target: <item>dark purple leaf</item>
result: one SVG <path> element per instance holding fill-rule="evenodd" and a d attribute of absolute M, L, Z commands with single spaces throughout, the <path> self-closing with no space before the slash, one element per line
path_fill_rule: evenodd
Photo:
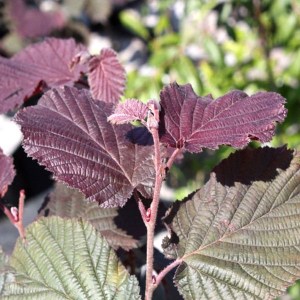
<path fill-rule="evenodd" d="M 109 116 L 108 121 L 109 121 L 113 124 L 120 124 L 129 123 L 133 121 L 138 120 L 143 121 L 147 116 L 147 112 L 148 110 L 147 105 L 140 101 L 135 99 L 129 99 L 124 103 L 119 103 L 116 107 L 113 114 Z"/>
<path fill-rule="evenodd" d="M 140 145 L 148 146 L 153 145 L 153 139 L 152 135 L 146 127 L 135 127 L 127 133 L 127 137 L 132 143 Z"/>
<path fill-rule="evenodd" d="M 89 62 L 89 68 L 88 81 L 92 92 L 93 98 L 108 102 L 114 103 L 118 102 L 120 97 L 123 93 L 125 86 L 125 71 L 124 69 L 118 60 L 115 52 L 111 49 L 102 49 L 99 55 L 93 57 Z"/>
<path fill-rule="evenodd" d="M 6 112 L 23 103 L 25 99 L 31 96 L 43 80 L 50 88 L 64 84 L 71 84 L 79 79 L 81 72 L 85 71 L 85 66 L 79 63 L 71 65 L 74 57 L 80 53 L 84 52 L 86 48 L 82 45 L 77 45 L 73 39 L 66 40 L 53 38 L 46 38 L 43 42 L 29 46 L 12 58 L 8 59 L 0 57 L 0 87 L 1 93 L 0 104 L 0 113 Z"/>
<path fill-rule="evenodd" d="M 83 194 L 77 190 L 69 188 L 65 185 L 61 183 L 57 183 L 54 190 L 46 199 L 38 216 L 43 216 L 47 217 L 53 215 L 65 218 L 75 218 L 87 220 L 95 227 L 114 249 L 121 247 L 126 250 L 132 249 L 137 247 L 137 240 L 126 234 L 126 232 L 118 228 L 115 223 L 115 219 L 118 215 L 118 208 L 101 208 L 97 202 L 90 202 L 85 199 Z"/>
<path fill-rule="evenodd" d="M 65 19 L 62 13 L 58 12 L 45 12 L 41 11 L 37 8 L 31 8 L 26 6 L 24 0 L 9 0 L 9 14 L 13 21 L 17 31 L 22 37 L 27 37 L 31 38 L 48 35 L 51 31 L 55 29 L 60 28 L 65 25 Z"/>
<path fill-rule="evenodd" d="M 10 185 L 14 178 L 15 174 L 14 165 L 13 167 L 13 162 L 12 158 L 5 155 L 3 153 L 2 149 L 0 149 L 0 197 L 3 197 L 6 192 L 8 185 Z"/>
<path fill-rule="evenodd" d="M 21 125 L 24 136 L 23 146 L 28 154 L 37 160 L 49 170 L 54 173 L 55 177 L 71 186 L 79 189 L 91 200 L 96 200 L 104 207 L 120 206 L 124 205 L 135 187 L 146 196 L 150 197 L 154 178 L 154 171 L 152 153 L 152 147 L 141 147 L 130 142 L 126 137 L 126 133 L 134 127 L 130 125 L 113 125 L 107 122 L 107 117 L 112 114 L 113 104 L 93 100 L 87 90 L 79 90 L 69 87 L 54 89 L 48 92 L 42 97 L 37 106 L 24 109 L 16 117 L 16 121 Z"/>
<path fill-rule="evenodd" d="M 210 97 L 200 97 L 195 94 L 190 84 L 184 85 L 179 85 L 174 83 L 162 89 L 161 96 L 161 122 L 160 127 L 161 141 L 175 148 L 183 148 L 188 151 L 193 152 L 200 152 L 204 147 L 214 149 L 220 145 L 225 144 L 238 148 L 244 147 L 252 139 L 257 139 L 263 142 L 269 141 L 273 137 L 275 127 L 274 123 L 283 121 L 286 115 L 286 110 L 284 106 L 285 99 L 277 93 L 269 92 L 260 92 L 250 96 L 241 91 L 233 91 L 215 100 Z"/>

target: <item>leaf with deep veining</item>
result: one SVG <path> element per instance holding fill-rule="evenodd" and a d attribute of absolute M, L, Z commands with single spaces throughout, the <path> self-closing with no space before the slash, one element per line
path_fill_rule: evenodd
<path fill-rule="evenodd" d="M 130 123 L 130 122 L 138 120 L 143 121 L 147 116 L 147 114 L 148 110 L 147 105 L 140 101 L 135 99 L 127 99 L 125 103 L 118 103 L 113 113 L 108 119 L 112 124 L 119 124 Z"/>
<path fill-rule="evenodd" d="M 281 95 L 271 92 L 260 92 L 250 96 L 241 91 L 232 91 L 214 101 L 210 96 L 200 97 L 195 94 L 190 84 L 184 85 L 180 85 L 174 83 L 162 89 L 161 94 L 160 134 L 162 142 L 174 148 L 182 148 L 191 152 L 198 152 L 205 148 L 215 149 L 224 144 L 230 145 L 236 148 L 240 148 L 246 146 L 251 139 L 256 139 L 262 142 L 270 141 L 274 133 L 275 123 L 283 121 L 286 115 L 286 110 L 283 105 L 285 100 Z"/>
<path fill-rule="evenodd" d="M 88 300 L 95 299 L 140 299 L 138 282 L 135 276 L 130 276 L 112 249 L 90 223 L 82 220 L 64 219 L 58 217 L 40 218 L 40 219 L 27 227 L 26 232 L 26 244 L 19 238 L 10 260 L 10 265 L 15 271 L 15 280 L 6 284 L 2 299 L 84 299 Z"/>
<path fill-rule="evenodd" d="M 55 177 L 71 186 L 79 189 L 91 200 L 96 200 L 104 207 L 123 206 L 135 188 L 147 197 L 151 197 L 151 193 L 154 180 L 154 170 L 152 154 L 152 146 L 144 147 L 131 143 L 126 137 L 127 132 L 134 127 L 130 125 L 114 125 L 107 122 L 107 117 L 112 114 L 113 104 L 93 100 L 87 90 L 79 90 L 75 88 L 65 87 L 58 89 L 54 89 L 46 93 L 35 107 L 29 107 L 18 113 L 15 120 L 21 125 L 24 136 L 23 146 L 28 154 L 49 170 L 54 173 Z"/>
<path fill-rule="evenodd" d="M 121 95 L 123 94 L 125 86 L 125 71 L 123 67 L 120 63 L 117 58 L 117 54 L 111 48 L 107 48 L 101 50 L 100 54 L 95 56 L 90 59 L 89 63 L 88 80 L 93 98 L 112 103 L 117 103 Z"/>
<path fill-rule="evenodd" d="M 118 208 L 101 208 L 97 202 L 87 201 L 82 193 L 78 190 L 72 189 L 61 183 L 56 183 L 55 188 L 45 200 L 39 213 L 39 215 L 48 217 L 53 215 L 62 217 L 82 219 L 90 222 L 95 227 L 114 249 L 121 247 L 126 250 L 128 250 L 137 247 L 137 240 L 126 234 L 126 232 L 118 228 L 114 220 L 118 215 Z"/>
<path fill-rule="evenodd" d="M 43 85 L 50 87 L 55 87 L 66 84 L 72 85 L 80 78 L 81 72 L 86 72 L 86 66 L 82 64 L 72 65 L 73 58 L 86 49 L 83 45 L 75 43 L 73 39 L 66 40 L 53 38 L 48 38 L 40 43 L 30 45 L 10 59 L 0 57 L 0 88 L 1 92 L 0 103 L 0 113 L 6 112 L 22 104 L 24 101 L 35 93 L 43 90 Z"/>
<path fill-rule="evenodd" d="M 203 188 L 191 195 L 181 202 L 176 202 L 166 215 L 165 222 L 171 234 L 171 239 L 165 238 L 164 245 L 167 255 L 173 258 L 180 257 L 183 261 L 176 272 L 175 280 L 181 294 L 187 299 L 273 299 L 285 291 L 287 287 L 300 277 L 300 248 L 300 174 L 299 155 L 285 148 L 272 149 L 267 148 L 252 150 L 248 149 L 236 152 L 214 169 L 209 180 Z"/>

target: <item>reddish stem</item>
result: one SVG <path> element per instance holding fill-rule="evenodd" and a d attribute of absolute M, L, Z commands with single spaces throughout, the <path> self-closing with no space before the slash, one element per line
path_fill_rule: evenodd
<path fill-rule="evenodd" d="M 0 202 L 0 207 L 13 225 L 17 228 L 18 231 L 20 236 L 23 239 L 24 243 L 26 239 L 25 234 L 25 230 L 23 224 L 23 218 L 24 206 L 25 194 L 24 190 L 20 190 L 19 199 L 18 209 L 16 208 L 11 208 L 15 210 L 9 210 L 6 206 L 1 203 Z"/>
<path fill-rule="evenodd" d="M 148 114 L 147 123 L 147 127 L 150 131 L 152 135 L 154 144 L 154 162 L 156 175 L 155 179 L 155 183 L 153 197 L 150 207 L 146 212 L 146 222 L 145 224 L 147 228 L 147 245 L 146 264 L 147 268 L 146 271 L 146 279 L 145 300 L 151 300 L 154 290 L 157 286 L 157 278 L 153 277 L 154 248 L 154 236 L 157 217 L 158 208 L 160 199 L 160 193 L 163 181 L 166 175 L 166 168 L 170 169 L 178 153 L 180 153 L 181 149 L 176 149 L 168 160 L 167 164 L 163 164 L 161 158 L 160 147 L 159 134 L 158 130 L 159 118 L 159 107 L 152 105 L 150 111 Z M 160 281 L 166 273 L 162 273 L 158 281 Z"/>
<path fill-rule="evenodd" d="M 152 297 L 154 289 L 153 278 L 152 279 L 153 272 L 154 250 L 154 234 L 157 216 L 158 206 L 159 205 L 160 193 L 161 188 L 164 177 L 162 173 L 162 168 L 160 152 L 159 136 L 157 128 L 151 128 L 151 132 L 153 137 L 154 143 L 154 155 L 155 153 L 154 161 L 156 173 L 155 185 L 154 190 L 153 199 L 150 206 L 151 212 L 151 216 L 149 222 L 146 224 L 147 228 L 147 254 L 146 263 L 147 267 L 146 274 L 146 281 L 145 300 L 149 300 L 153 298 Z"/>
<path fill-rule="evenodd" d="M 169 170 L 173 164 L 176 158 L 182 151 L 182 149 L 180 148 L 176 148 L 168 160 L 166 164 L 167 171 L 168 170 Z"/>
<path fill-rule="evenodd" d="M 174 268 L 180 264 L 182 263 L 182 259 L 177 259 L 174 261 L 162 270 L 156 277 L 156 281 L 154 285 L 154 290 L 159 285 L 161 281 L 166 275 L 168 273 Z"/>

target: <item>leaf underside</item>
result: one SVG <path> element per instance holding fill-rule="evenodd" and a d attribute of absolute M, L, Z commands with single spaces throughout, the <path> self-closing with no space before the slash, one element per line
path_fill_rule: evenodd
<path fill-rule="evenodd" d="M 105 102 L 113 103 L 117 103 L 124 91 L 125 85 L 125 71 L 123 67 L 117 59 L 117 55 L 112 49 L 108 48 L 106 49 L 102 49 L 99 55 L 92 57 L 89 62 L 88 80 L 93 98 L 101 100 Z"/>
<path fill-rule="evenodd" d="M 101 208 L 97 202 L 91 202 L 87 201 L 82 193 L 77 190 L 68 187 L 61 183 L 56 183 L 55 189 L 47 198 L 38 216 L 44 216 L 48 217 L 53 215 L 61 217 L 82 219 L 90 222 L 93 226 L 96 229 L 105 237 L 111 247 L 115 249 L 121 247 L 126 250 L 128 250 L 137 247 L 137 240 L 126 234 L 126 232 L 118 228 L 117 227 L 114 220 L 118 215 L 118 208 Z"/>
<path fill-rule="evenodd" d="M 169 146 L 176 148 L 183 148 L 191 152 L 198 152 L 205 148 L 215 149 L 224 144 L 230 145 L 236 148 L 240 148 L 246 146 L 251 139 L 257 139 L 263 142 L 269 141 L 273 137 L 275 127 L 274 123 L 283 121 L 286 115 L 286 110 L 283 105 L 285 101 L 283 97 L 276 93 L 270 92 L 262 92 L 249 96 L 241 91 L 233 91 L 215 100 L 213 100 L 210 96 L 200 97 L 195 94 L 190 84 L 184 85 L 180 85 L 173 83 L 162 90 L 160 96 L 161 100 L 160 129 L 161 141 Z"/>
<path fill-rule="evenodd" d="M 41 218 L 26 229 L 27 246 L 19 238 L 9 263 L 15 270 L 15 281 L 6 285 L 3 299 L 94 299 L 140 299 L 138 283 L 134 276 L 130 276 L 106 241 L 97 232 L 92 225 L 85 221 L 67 220 L 57 217 Z"/>
<path fill-rule="evenodd" d="M 146 197 L 150 197 L 154 180 L 154 169 L 152 155 L 152 147 L 141 147 L 130 142 L 126 137 L 126 133 L 134 127 L 130 125 L 113 125 L 107 122 L 107 117 L 112 114 L 113 104 L 93 100 L 88 91 L 69 87 L 64 88 L 54 89 L 48 92 L 42 97 L 37 106 L 28 108 L 18 113 L 15 119 L 22 127 L 22 131 L 24 135 L 23 146 L 28 155 L 36 159 L 55 175 L 57 179 L 66 183 L 70 186 L 81 190 L 89 200 L 96 200 L 104 207 L 123 206 L 135 188 Z"/>
<path fill-rule="evenodd" d="M 73 39 L 66 40 L 53 38 L 46 38 L 43 42 L 31 45 L 27 47 L 19 53 L 10 59 L 0 57 L 0 87 L 1 91 L 0 104 L 0 113 L 3 113 L 20 105 L 28 98 L 41 89 L 42 83 L 49 87 L 54 87 L 66 84 L 72 84 L 80 78 L 80 74 L 85 71 L 85 66 L 80 64 L 70 67 L 74 57 L 86 49 L 83 45 L 77 45 Z"/>
<path fill-rule="evenodd" d="M 3 153 L 2 149 L 0 149 L 0 196 L 4 194 L 7 188 L 7 186 L 11 184 L 14 178 L 15 174 L 14 165 L 13 167 L 13 162 L 12 158 L 5 155 Z"/>
<path fill-rule="evenodd" d="M 283 148 L 275 149 L 264 148 L 253 150 L 243 150 L 232 155 L 215 169 L 206 185 L 182 202 L 176 202 L 166 216 L 165 222 L 172 235 L 171 239 L 165 241 L 166 254 L 172 258 L 181 257 L 183 262 L 176 271 L 175 280 L 181 294 L 187 299 L 272 299 L 283 293 L 294 281 L 300 277 L 300 184 L 299 155 Z M 256 165 L 257 171 L 251 174 Z"/>

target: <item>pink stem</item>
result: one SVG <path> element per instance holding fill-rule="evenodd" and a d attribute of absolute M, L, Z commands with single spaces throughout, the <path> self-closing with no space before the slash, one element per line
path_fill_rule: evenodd
<path fill-rule="evenodd" d="M 146 226 L 147 226 L 147 254 L 146 263 L 147 267 L 146 274 L 146 282 L 145 299 L 148 300 L 152 299 L 153 292 L 154 290 L 154 286 L 152 278 L 153 272 L 154 250 L 154 234 L 156 222 L 160 196 L 160 192 L 162 184 L 164 177 L 162 173 L 162 166 L 161 161 L 160 150 L 159 137 L 157 128 L 152 128 L 151 132 L 153 136 L 154 144 L 154 151 L 155 155 L 154 159 L 156 174 L 155 184 L 153 198 L 150 208 L 151 216 L 149 221 Z"/>
<path fill-rule="evenodd" d="M 24 203 L 25 198 L 25 194 L 24 190 L 20 190 L 19 198 L 19 202 L 18 209 L 16 209 L 17 213 L 17 216 L 11 212 L 8 208 L 1 203 L 0 202 L 0 207 L 13 225 L 16 227 L 18 231 L 20 236 L 23 239 L 24 243 L 26 239 L 25 234 L 25 230 L 23 224 Z"/>
<path fill-rule="evenodd" d="M 167 171 L 168 170 L 169 170 L 173 164 L 178 154 L 179 154 L 183 151 L 182 150 L 181 148 L 176 148 L 169 159 L 168 160 L 166 164 Z"/>
<path fill-rule="evenodd" d="M 177 259 L 174 261 L 166 267 L 158 274 L 156 278 L 156 282 L 154 286 L 154 289 L 160 284 L 161 280 L 165 277 L 167 273 L 171 271 L 171 270 L 177 266 L 182 263 L 182 259 Z"/>

